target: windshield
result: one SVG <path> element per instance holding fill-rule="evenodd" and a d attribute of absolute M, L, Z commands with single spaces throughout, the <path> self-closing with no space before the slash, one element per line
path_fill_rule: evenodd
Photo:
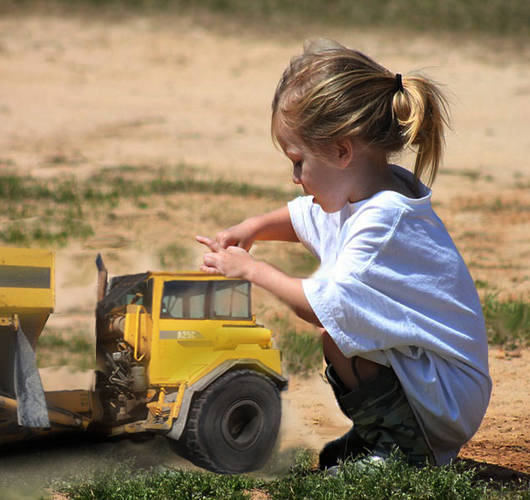
<path fill-rule="evenodd" d="M 250 283 L 241 280 L 195 281 L 165 281 L 161 307 L 161 318 L 186 319 L 233 319 L 246 320 L 250 319 Z"/>

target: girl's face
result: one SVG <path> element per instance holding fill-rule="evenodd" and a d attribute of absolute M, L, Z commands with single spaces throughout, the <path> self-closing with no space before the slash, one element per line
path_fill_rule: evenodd
<path fill-rule="evenodd" d="M 301 185 L 305 194 L 313 196 L 313 202 L 319 204 L 323 210 L 329 213 L 339 210 L 345 205 L 348 200 L 347 193 L 340 194 L 344 192 L 343 177 L 344 170 L 339 168 L 332 153 L 326 154 L 317 154 L 308 148 L 294 132 L 283 124 L 281 120 L 278 120 L 276 137 L 283 151 L 292 163 L 293 167 L 292 179 L 295 184 Z"/>

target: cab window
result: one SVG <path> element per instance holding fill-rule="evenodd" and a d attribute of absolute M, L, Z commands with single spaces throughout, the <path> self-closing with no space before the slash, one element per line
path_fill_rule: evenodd
<path fill-rule="evenodd" d="M 206 316 L 206 299 L 208 282 L 202 281 L 198 282 L 192 281 L 170 281 L 164 283 L 161 311 L 161 318 L 192 319 L 204 319 Z"/>
<path fill-rule="evenodd" d="M 241 319 L 250 319 L 250 286 L 249 282 L 243 281 L 212 281 L 213 289 L 212 312 L 212 318 Z"/>

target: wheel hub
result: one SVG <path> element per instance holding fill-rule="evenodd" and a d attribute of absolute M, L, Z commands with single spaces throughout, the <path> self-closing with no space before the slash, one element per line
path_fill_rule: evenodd
<path fill-rule="evenodd" d="M 264 422 L 263 413 L 258 404 L 250 400 L 239 401 L 231 405 L 225 413 L 222 419 L 221 426 L 222 434 L 225 440 L 230 446 L 239 450 L 244 450 L 253 445 L 258 438 L 263 428 Z"/>

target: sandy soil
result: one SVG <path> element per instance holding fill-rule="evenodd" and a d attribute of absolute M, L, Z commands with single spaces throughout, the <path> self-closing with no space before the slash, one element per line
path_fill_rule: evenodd
<path fill-rule="evenodd" d="M 323 34 L 363 50 L 395 72 L 422 70 L 446 85 L 453 116 L 453 131 L 448 132 L 445 164 L 435 187 L 434 201 L 469 265 L 473 277 L 504 296 L 530 297 L 530 253 L 529 138 L 527 116 L 530 111 L 530 69 L 528 48 L 514 47 L 506 42 L 360 30 L 340 31 L 315 28 L 267 36 L 264 30 L 239 32 L 232 27 L 200 24 L 196 19 L 182 15 L 130 17 L 100 16 L 93 13 L 70 16 L 38 13 L 13 14 L 0 19 L 0 171 L 51 179 L 72 174 L 82 179 L 99 170 L 127 165 L 155 167 L 187 162 L 215 175 L 271 186 L 289 187 L 289 164 L 271 144 L 269 133 L 270 101 L 279 75 L 291 56 L 299 51 L 304 38 Z M 208 222 L 202 225 L 193 208 L 209 201 L 198 195 L 175 197 L 175 204 L 191 204 L 182 221 L 148 215 L 146 234 L 120 233 L 121 228 L 102 226 L 91 240 L 58 250 L 57 314 L 49 321 L 52 327 L 83 323 L 90 330 L 94 288 L 93 259 L 97 250 L 110 253 L 115 272 L 138 272 L 158 265 L 155 250 L 144 241 L 156 238 L 191 238 L 195 231 L 208 233 L 221 229 Z M 478 433 L 460 455 L 530 474 L 529 401 L 529 351 L 511 356 L 492 348 L 490 358 L 494 389 L 490 408 Z M 298 446 L 318 447 L 348 429 L 323 381 L 316 375 L 308 380 L 293 378 L 285 398 L 285 414 L 281 440 L 271 474 L 286 463 L 280 458 Z M 100 452 L 112 462 L 125 456 L 144 457 L 151 451 L 156 458 L 148 463 L 175 464 L 163 446 L 118 443 L 110 452 L 82 446 L 77 456 L 75 450 L 27 452 L 0 461 L 2 470 L 15 481 L 28 461 L 43 469 L 39 477 L 52 477 L 56 469 L 45 462 L 55 460 L 67 472 L 82 462 L 95 463 Z M 264 209 L 260 202 L 234 207 L 232 217 Z M 264 305 L 257 313 L 282 306 L 260 293 Z M 189 267 L 195 266 L 200 258 L 200 250 L 192 249 Z M 263 246 L 256 253 L 264 255 L 277 247 Z"/>

